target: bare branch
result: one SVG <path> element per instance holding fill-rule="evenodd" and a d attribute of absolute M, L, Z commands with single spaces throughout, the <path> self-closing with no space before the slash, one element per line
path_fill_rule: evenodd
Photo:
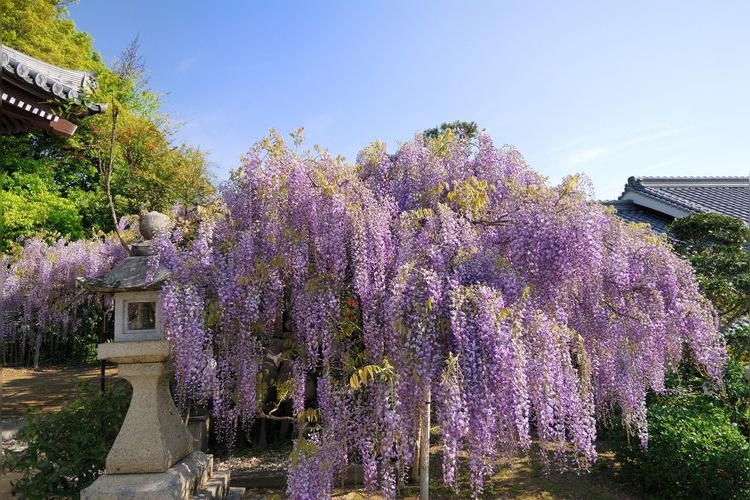
<path fill-rule="evenodd" d="M 118 58 L 113 65 L 113 70 L 116 75 L 123 79 L 132 81 L 146 83 L 143 79 L 145 72 L 145 58 L 139 54 L 140 47 L 139 40 L 139 36 L 136 36 Z"/>
<path fill-rule="evenodd" d="M 288 416 L 276 416 L 268 414 L 263 412 L 259 412 L 256 418 L 261 418 L 276 421 L 280 421 L 297 422 L 297 418 Z"/>

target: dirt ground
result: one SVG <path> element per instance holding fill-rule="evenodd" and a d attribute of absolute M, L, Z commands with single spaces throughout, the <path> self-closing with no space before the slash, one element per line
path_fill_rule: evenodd
<path fill-rule="evenodd" d="M 75 398 L 76 394 L 76 383 L 80 380 L 85 380 L 95 384 L 99 384 L 100 368 L 99 364 L 90 366 L 75 366 L 46 367 L 36 370 L 21 368 L 12 368 L 4 367 L 0 368 L 0 418 L 4 419 L 18 417 L 22 417 L 26 409 L 32 409 L 44 411 L 57 411 L 67 402 Z M 15 481 L 21 477 L 20 473 L 11 472 L 0 476 L 0 498 L 11 498 L 11 481 Z M 105 373 L 108 383 L 116 378 L 117 370 L 116 366 L 108 366 Z"/>
<path fill-rule="evenodd" d="M 18 417 L 23 416 L 24 411 L 29 408 L 39 409 L 45 411 L 58 411 L 61 406 L 75 397 L 75 386 L 77 381 L 85 380 L 95 384 L 99 383 L 100 368 L 98 364 L 90 366 L 72 366 L 46 367 L 35 370 L 23 368 L 11 368 L 5 367 L 1 369 L 2 395 L 2 417 Z M 106 370 L 106 376 L 110 381 L 116 376 L 117 370 L 116 366 L 108 366 Z"/>

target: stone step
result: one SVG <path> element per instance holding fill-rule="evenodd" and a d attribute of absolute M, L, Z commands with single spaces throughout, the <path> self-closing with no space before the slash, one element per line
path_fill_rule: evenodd
<path fill-rule="evenodd" d="M 245 492 L 245 488 L 237 487 L 230 487 L 226 496 L 226 500 L 241 500 L 244 496 Z"/>
<path fill-rule="evenodd" d="M 198 500 L 214 500 L 226 498 L 229 487 L 230 472 L 218 472 L 208 479 L 202 486 L 193 496 L 192 498 Z"/>
<path fill-rule="evenodd" d="M 2 441 L 14 440 L 22 436 L 24 429 L 25 431 L 26 424 L 24 420 L 20 418 L 11 418 L 7 419 L 3 419 L 0 425 L 2 429 Z"/>
<path fill-rule="evenodd" d="M 201 484 L 208 484 L 213 464 L 213 457 L 197 451 L 192 453 L 163 473 L 103 474 L 91 485 L 81 491 L 81 500 L 100 500 L 105 498 L 112 500 L 165 500 L 169 499 L 180 500 L 190 498 L 195 488 Z"/>

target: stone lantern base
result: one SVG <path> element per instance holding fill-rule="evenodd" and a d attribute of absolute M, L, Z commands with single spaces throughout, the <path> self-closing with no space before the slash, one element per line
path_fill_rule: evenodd
<path fill-rule="evenodd" d="M 80 493 L 83 500 L 121 500 L 140 499 L 147 500 L 205 498 L 226 498 L 234 489 L 229 489 L 229 473 L 219 474 L 212 478 L 213 458 L 200 451 L 192 451 L 192 438 L 176 409 L 169 390 L 169 381 L 174 371 L 169 358 L 169 346 L 166 340 L 143 341 L 99 344 L 99 358 L 117 362 L 119 374 L 133 385 L 133 396 L 121 429 L 107 457 L 105 474 Z"/>
<path fill-rule="evenodd" d="M 166 472 L 156 473 L 106 474 L 98 478 L 92 485 L 81 491 L 81 500 L 90 500 L 161 499 L 170 499 L 179 500 L 192 498 L 208 480 L 212 467 L 212 457 L 201 452 L 193 452 L 181 461 L 169 468 Z"/>
<path fill-rule="evenodd" d="M 106 459 L 106 474 L 160 473 L 165 471 L 192 452 L 192 439 L 173 402 L 168 386 L 174 370 L 169 359 L 169 346 L 166 340 L 159 341 L 119 342 L 100 344 L 98 354 L 101 359 L 108 359 L 118 363 L 119 376 L 130 382 L 133 388 L 133 395 L 124 422 Z"/>

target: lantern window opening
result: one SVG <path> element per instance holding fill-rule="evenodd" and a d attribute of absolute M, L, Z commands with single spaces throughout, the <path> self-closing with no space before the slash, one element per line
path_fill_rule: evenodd
<path fill-rule="evenodd" d="M 164 336 L 158 293 L 154 291 L 119 292 L 114 294 L 115 304 L 115 333 L 114 338 L 115 342 L 126 341 L 162 340 Z"/>
<path fill-rule="evenodd" d="M 127 320 L 125 327 L 125 333 L 149 331 L 156 331 L 156 301 L 140 301 L 125 301 L 124 303 Z"/>

